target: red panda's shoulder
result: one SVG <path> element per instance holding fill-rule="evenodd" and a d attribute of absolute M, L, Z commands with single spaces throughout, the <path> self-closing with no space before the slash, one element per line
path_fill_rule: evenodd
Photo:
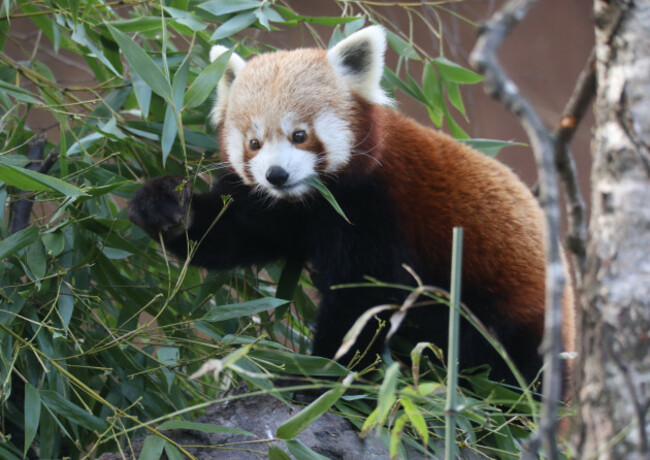
<path fill-rule="evenodd" d="M 544 285 L 544 223 L 542 211 L 530 191 L 508 167 L 444 134 L 424 126 L 390 109 L 385 109 L 381 163 L 381 174 L 391 196 L 399 218 L 410 244 L 426 262 L 447 266 L 450 261 L 452 228 L 456 226 L 464 227 L 464 274 L 472 283 L 489 286 L 501 296 L 511 298 L 510 304 L 525 303 L 528 308 L 514 309 L 504 313 L 520 322 L 538 321 L 543 315 L 545 290 Z"/>

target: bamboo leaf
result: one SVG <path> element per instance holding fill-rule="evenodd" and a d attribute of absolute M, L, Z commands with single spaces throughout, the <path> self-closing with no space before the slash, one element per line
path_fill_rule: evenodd
<path fill-rule="evenodd" d="M 4 259 L 32 243 L 38 238 L 39 230 L 37 226 L 31 226 L 13 234 L 2 240 L 0 240 L 0 260 Z"/>
<path fill-rule="evenodd" d="M 526 146 L 526 143 L 513 142 L 496 140 L 488 139 L 460 139 L 460 141 L 466 144 L 490 157 L 495 157 L 502 149 L 506 147 L 517 146 Z"/>
<path fill-rule="evenodd" d="M 130 66 L 132 71 L 136 72 L 151 88 L 157 94 L 167 100 L 172 100 L 172 91 L 170 83 L 167 78 L 145 50 L 140 47 L 135 41 L 113 26 L 107 24 L 108 27 L 126 58 Z"/>
<path fill-rule="evenodd" d="M 47 390 L 41 390 L 40 394 L 43 404 L 53 412 L 75 424 L 97 431 L 101 432 L 107 429 L 107 425 L 105 421 L 95 416 L 71 402 L 55 391 Z"/>
<path fill-rule="evenodd" d="M 26 456 L 38 430 L 41 408 L 41 401 L 39 391 L 29 383 L 26 383 L 24 388 L 25 392 L 24 407 L 25 421 L 24 455 Z"/>
<path fill-rule="evenodd" d="M 483 80 L 482 76 L 468 69 L 466 69 L 451 61 L 443 57 L 439 57 L 432 60 L 432 61 L 440 73 L 441 78 L 446 81 L 451 82 L 465 84 L 471 84 L 480 82 Z"/>
<path fill-rule="evenodd" d="M 343 384 L 326 392 L 298 413 L 290 418 L 278 427 L 277 432 L 277 437 L 284 439 L 290 439 L 295 437 L 314 421 L 324 413 L 345 393 L 347 386 Z"/>
<path fill-rule="evenodd" d="M 17 167 L 4 163 L 0 163 L 0 179 L 6 183 L 24 190 L 35 191 L 55 191 L 69 197 L 85 196 L 86 194 L 81 190 L 73 185 L 54 177 L 24 168 Z"/>
<path fill-rule="evenodd" d="M 321 180 L 316 176 L 312 176 L 304 182 L 315 189 L 327 200 L 337 213 L 343 217 L 347 223 L 352 224 L 345 214 L 333 195 Z"/>
<path fill-rule="evenodd" d="M 218 27 L 210 38 L 211 42 L 226 38 L 252 25 L 257 19 L 255 13 L 251 11 L 240 13 L 222 24 Z"/>
<path fill-rule="evenodd" d="M 179 449 L 169 442 L 165 442 L 164 447 L 165 453 L 167 456 L 168 460 L 184 460 L 185 456 L 178 450 Z"/>
<path fill-rule="evenodd" d="M 389 459 L 393 460 L 397 458 L 399 450 L 401 437 L 407 418 L 404 414 L 403 416 L 398 417 L 391 431 L 390 437 L 389 454 Z"/>
<path fill-rule="evenodd" d="M 280 448 L 276 446 L 270 446 L 268 450 L 268 459 L 271 460 L 291 460 L 291 458 Z"/>
<path fill-rule="evenodd" d="M 445 86 L 447 90 L 447 95 L 449 99 L 452 103 L 454 107 L 456 107 L 463 116 L 466 116 L 465 108 L 463 102 L 461 93 L 458 84 L 450 82 L 445 82 Z"/>
<path fill-rule="evenodd" d="M 399 363 L 392 363 L 386 370 L 378 395 L 377 407 L 378 411 L 378 415 L 380 422 L 386 419 L 395 401 L 395 394 L 397 386 L 397 379 L 399 375 Z"/>
<path fill-rule="evenodd" d="M 158 427 L 159 430 L 166 430 L 179 429 L 197 431 L 205 433 L 221 433 L 238 434 L 252 437 L 256 437 L 253 433 L 241 429 L 223 426 L 205 423 L 194 422 L 182 420 L 171 420 L 162 423 Z"/>
<path fill-rule="evenodd" d="M 206 100 L 221 78 L 224 72 L 233 50 L 231 49 L 221 55 L 207 66 L 196 78 L 185 93 L 184 104 L 184 108 L 192 108 L 201 104 Z"/>
<path fill-rule="evenodd" d="M 287 440 L 286 444 L 289 450 L 297 460 L 329 460 L 328 457 L 323 456 L 317 453 L 308 447 L 299 440 Z"/>
<path fill-rule="evenodd" d="M 159 460 L 163 452 L 166 442 L 164 438 L 157 436 L 151 435 L 146 437 L 144 443 L 143 443 L 141 452 L 137 460 Z"/>
<path fill-rule="evenodd" d="M 412 400 L 405 396 L 400 397 L 400 403 L 404 409 L 406 415 L 413 426 L 421 437 L 425 446 L 428 445 L 429 437 L 428 428 L 425 419 L 421 412 Z"/>
<path fill-rule="evenodd" d="M 219 16 L 242 11 L 245 11 L 257 8 L 263 3 L 256 0 L 209 0 L 198 5 L 198 8 L 202 9 L 216 16 Z"/>
<path fill-rule="evenodd" d="M 386 29 L 386 36 L 388 44 L 394 49 L 397 54 L 407 59 L 416 60 L 420 60 L 419 56 L 411 44 L 392 32 Z"/>
<path fill-rule="evenodd" d="M 288 303 L 290 301 L 269 297 L 262 298 L 238 304 L 224 305 L 211 308 L 200 320 L 207 322 L 218 322 L 230 319 L 240 318 L 244 316 L 249 316 L 253 314 L 279 307 Z"/>
<path fill-rule="evenodd" d="M 47 260 L 45 251 L 42 242 L 37 238 L 34 242 L 27 247 L 26 254 L 26 261 L 29 268 L 37 280 L 41 279 L 45 276 L 47 267 Z"/>

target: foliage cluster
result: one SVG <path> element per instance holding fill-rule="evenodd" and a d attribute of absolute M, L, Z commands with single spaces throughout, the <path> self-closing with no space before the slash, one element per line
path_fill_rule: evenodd
<path fill-rule="evenodd" d="M 230 379 L 247 381 L 257 391 L 275 391 L 273 377 L 286 373 L 307 375 L 306 385 L 332 388 L 276 434 L 297 458 L 313 458 L 293 437 L 320 413 L 333 407 L 366 432 L 376 430 L 398 457 L 403 442 L 439 454 L 435 441 L 444 437 L 445 393 L 444 369 L 407 376 L 393 363 L 379 369 L 380 385 L 361 377 L 352 383 L 344 367 L 307 354 L 310 348 L 309 323 L 315 316 L 309 272 L 285 262 L 222 273 L 207 272 L 171 258 L 125 217 L 124 205 L 144 179 L 165 174 L 181 175 L 198 190 L 207 188 L 210 174 L 219 168 L 217 138 L 205 122 L 227 55 L 209 64 L 208 49 L 216 43 L 235 48 L 243 57 L 273 49 L 251 32 L 303 27 L 319 42 L 315 26 L 331 35 L 330 46 L 370 21 L 383 21 L 372 9 L 342 2 L 341 17 L 306 17 L 282 2 L 250 0 L 184 0 L 146 1 L 4 0 L 0 9 L 0 311 L 0 382 L 3 420 L 0 457 L 11 459 L 26 456 L 92 458 L 104 451 L 126 449 L 132 437 L 149 435 L 142 458 L 155 458 L 164 450 L 170 458 L 182 458 L 185 449 L 161 435 L 160 429 L 184 426 L 213 400 Z M 441 56 L 428 56 L 399 31 L 388 30 L 389 47 L 400 57 L 397 71 L 385 70 L 384 83 L 389 92 L 402 91 L 424 104 L 437 127 L 445 124 L 458 139 L 468 138 L 453 117 L 465 115 L 459 85 L 478 82 L 480 77 Z M 491 456 L 517 454 L 538 408 L 522 401 L 520 395 L 490 382 L 482 374 L 465 381 L 458 422 L 458 443 Z M 56 53 L 72 53 L 92 71 L 93 81 L 82 86 L 71 83 L 39 59 L 37 52 L 44 43 Z M 44 156 L 59 157 L 48 171 L 37 172 L 27 153 L 38 143 L 30 121 L 35 112 L 47 112 L 58 127 L 44 146 Z M 12 22 L 27 19 L 39 33 L 33 48 L 23 56 L 6 53 Z M 36 204 L 28 226 L 12 233 L 10 224 L 20 192 Z M 208 359 L 219 359 L 220 378 L 188 379 Z M 491 155 L 506 143 L 466 140 Z M 343 396 L 345 387 L 354 385 L 367 399 Z M 414 78 L 408 66 L 421 60 L 422 78 Z"/>

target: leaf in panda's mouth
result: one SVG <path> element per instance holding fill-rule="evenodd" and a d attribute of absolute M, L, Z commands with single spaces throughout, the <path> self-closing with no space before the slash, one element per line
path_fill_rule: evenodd
<path fill-rule="evenodd" d="M 347 223 L 352 224 L 350 220 L 349 220 L 340 206 L 331 192 L 320 179 L 318 176 L 312 176 L 303 181 L 308 185 L 312 187 L 320 193 L 330 204 L 336 212 L 344 218 Z"/>

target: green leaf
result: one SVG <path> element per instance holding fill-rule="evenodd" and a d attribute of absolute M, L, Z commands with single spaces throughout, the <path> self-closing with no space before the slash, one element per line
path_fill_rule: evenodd
<path fill-rule="evenodd" d="M 348 36 L 354 33 L 359 30 L 365 25 L 366 19 L 366 18 L 362 16 L 360 17 L 354 21 L 345 24 L 344 28 L 344 32 L 345 36 Z"/>
<path fill-rule="evenodd" d="M 280 448 L 276 446 L 270 446 L 268 450 L 268 459 L 271 460 L 291 460 L 291 458 Z"/>
<path fill-rule="evenodd" d="M 139 454 L 138 460 L 159 460 L 161 456 L 166 443 L 165 439 L 161 437 L 152 435 L 145 438 L 140 455 Z"/>
<path fill-rule="evenodd" d="M 165 452 L 167 456 L 168 460 L 184 460 L 185 456 L 178 450 L 179 449 L 169 442 L 166 441 L 164 447 Z"/>
<path fill-rule="evenodd" d="M 142 118 L 146 119 L 148 115 L 150 106 L 152 91 L 150 87 L 146 83 L 140 76 L 137 72 L 133 72 L 131 76 L 132 87 L 137 101 L 140 108 Z"/>
<path fill-rule="evenodd" d="M 41 239 L 44 245 L 46 252 L 52 256 L 55 257 L 59 256 L 63 251 L 65 246 L 65 240 L 63 234 L 59 231 L 53 231 L 55 232 L 46 233 L 41 236 Z"/>
<path fill-rule="evenodd" d="M 35 191 L 56 191 L 69 197 L 76 197 L 86 195 L 83 191 L 73 185 L 54 177 L 24 168 L 17 167 L 0 162 L 0 179 L 6 183 L 24 190 Z"/>
<path fill-rule="evenodd" d="M 466 116 L 465 108 L 463 102 L 461 93 L 458 84 L 449 82 L 445 82 L 445 86 L 447 90 L 447 94 L 449 99 L 452 103 L 454 107 L 456 107 L 463 116 Z"/>
<path fill-rule="evenodd" d="M 108 23 L 107 25 L 109 29 L 125 56 L 130 66 L 132 71 L 138 73 L 141 78 L 150 86 L 153 91 L 165 99 L 172 100 L 172 91 L 170 83 L 167 78 L 149 55 L 132 39 Z"/>
<path fill-rule="evenodd" d="M 178 112 L 181 108 L 185 88 L 189 73 L 189 55 L 187 55 L 181 65 L 177 70 L 174 76 L 172 87 L 173 104 L 168 101 L 163 126 L 161 141 L 162 155 L 163 165 L 165 165 L 167 159 L 177 135 L 179 127 L 177 116 L 181 116 Z"/>
<path fill-rule="evenodd" d="M 4 259 L 32 243 L 38 238 L 39 230 L 37 226 L 30 226 L 0 241 L 0 260 Z"/>
<path fill-rule="evenodd" d="M 400 402 L 407 416 L 411 423 L 418 433 L 422 439 L 425 446 L 428 444 L 429 438 L 428 428 L 425 420 L 419 408 L 415 405 L 411 399 L 405 396 L 400 397 Z"/>
<path fill-rule="evenodd" d="M 313 24 L 323 25 L 328 26 L 332 26 L 341 25 L 353 22 L 358 20 L 358 17 L 314 17 L 304 16 L 301 17 L 302 21 Z"/>
<path fill-rule="evenodd" d="M 24 412 L 25 416 L 24 423 L 25 425 L 24 450 L 25 457 L 31 444 L 34 439 L 38 429 L 40 419 L 41 403 L 39 391 L 27 381 L 24 388 L 25 392 L 24 398 Z"/>
<path fill-rule="evenodd" d="M 297 460 L 329 460 L 328 457 L 323 456 L 317 453 L 308 447 L 298 440 L 287 440 L 286 444 L 289 450 Z"/>
<path fill-rule="evenodd" d="M 197 32 L 205 29 L 208 26 L 190 12 L 178 9 L 171 7 L 163 7 L 166 12 L 167 12 L 175 19 L 177 23 L 183 25 L 187 27 L 192 31 Z"/>
<path fill-rule="evenodd" d="M 421 101 L 421 94 L 418 92 L 416 92 L 400 79 L 399 76 L 386 67 L 384 70 L 384 76 L 385 80 L 397 89 L 401 90 L 401 91 L 410 96 L 416 100 Z"/>
<path fill-rule="evenodd" d="M 442 94 L 440 87 L 440 82 L 434 66 L 429 62 L 427 62 L 424 67 L 422 77 L 422 88 L 429 106 L 430 105 L 434 111 L 442 113 L 442 108 L 443 103 Z"/>
<path fill-rule="evenodd" d="M 180 350 L 176 347 L 160 347 L 157 352 L 157 356 L 161 363 L 166 366 L 162 369 L 166 379 L 167 383 L 167 390 L 171 392 L 173 382 L 175 378 L 175 374 L 170 370 L 166 367 L 172 367 L 176 366 L 180 357 Z"/>
<path fill-rule="evenodd" d="M 229 427 L 204 423 L 194 422 L 182 420 L 171 420 L 164 422 L 157 427 L 160 430 L 166 430 L 179 429 L 197 431 L 205 433 L 223 433 L 244 435 L 246 436 L 255 437 L 255 434 L 245 430 Z"/>
<path fill-rule="evenodd" d="M 95 431 L 102 432 L 107 429 L 107 425 L 105 421 L 95 416 L 71 402 L 55 391 L 45 390 L 41 390 L 40 394 L 43 404 L 53 412 L 75 424 Z"/>
<path fill-rule="evenodd" d="M 387 41 L 397 54 L 407 59 L 416 60 L 420 60 L 419 56 L 411 44 L 392 32 L 388 30 L 386 30 Z"/>
<path fill-rule="evenodd" d="M 161 139 L 161 145 L 162 163 L 165 165 L 178 131 L 176 120 L 176 114 L 174 109 L 171 104 L 168 104 L 166 108 Z"/>
<path fill-rule="evenodd" d="M 305 183 L 315 189 L 327 200 L 337 213 L 343 217 L 346 222 L 352 224 L 345 214 L 333 195 L 321 180 L 316 176 L 312 176 L 306 180 L 305 179 Z"/>
<path fill-rule="evenodd" d="M 198 5 L 198 8 L 205 10 L 216 16 L 219 16 L 242 11 L 250 10 L 258 7 L 263 3 L 256 0 L 209 0 Z"/>
<path fill-rule="evenodd" d="M 269 297 L 262 298 L 242 303 L 228 305 L 224 305 L 211 308 L 202 319 L 202 321 L 211 322 L 218 322 L 230 319 L 240 318 L 244 316 L 248 316 L 257 313 L 279 307 L 288 303 L 288 300 L 278 299 Z"/>
<path fill-rule="evenodd" d="M 284 18 L 301 22 L 331 26 L 345 24 L 356 21 L 360 18 L 356 17 L 323 17 L 303 16 L 296 13 L 290 9 L 279 5 L 276 5 L 277 10 L 281 13 Z"/>
<path fill-rule="evenodd" d="M 25 102 L 35 104 L 40 104 L 41 102 L 30 92 L 19 87 L 6 82 L 0 80 L 0 88 L 16 99 Z"/>
<path fill-rule="evenodd" d="M 0 52 L 2 52 L 4 48 L 6 41 L 6 39 L 8 35 L 9 21 L 0 21 Z M 9 1 L 4 1 L 3 4 L 8 9 L 11 2 Z"/>
<path fill-rule="evenodd" d="M 397 385 L 397 380 L 399 373 L 399 363 L 392 363 L 386 370 L 378 395 L 377 407 L 379 420 L 381 421 L 385 420 L 389 413 L 395 400 L 395 393 Z"/>
<path fill-rule="evenodd" d="M 327 358 L 316 356 L 304 355 L 293 352 L 288 352 L 277 350 L 270 351 L 262 349 L 256 349 L 250 353 L 255 358 L 271 363 L 283 368 L 288 373 L 313 376 L 345 376 L 349 370 L 340 364 Z"/>
<path fill-rule="evenodd" d="M 460 140 L 469 138 L 469 136 L 456 122 L 451 115 L 445 106 L 444 112 L 444 116 L 449 126 L 450 132 L 455 139 Z"/>
<path fill-rule="evenodd" d="M 448 82 L 467 84 L 477 83 L 483 80 L 482 76 L 468 69 L 466 69 L 451 61 L 443 57 L 439 57 L 432 60 L 432 61 L 440 73 L 442 79 Z"/>
<path fill-rule="evenodd" d="M 12 446 L 10 445 L 12 444 L 8 443 L 4 445 L 0 445 L 0 458 L 7 460 L 21 460 L 21 457 L 17 455 L 13 452 L 9 450 L 8 446 Z M 10 3 L 8 1 L 4 3 Z"/>
<path fill-rule="evenodd" d="M 506 147 L 517 146 L 526 146 L 525 143 L 512 142 L 488 139 L 458 139 L 462 142 L 481 152 L 490 157 L 495 157 L 502 149 Z"/>
<path fill-rule="evenodd" d="M 221 55 L 207 66 L 196 78 L 185 93 L 184 104 L 185 108 L 192 108 L 201 104 L 206 100 L 221 78 L 224 72 L 233 50 L 231 49 Z"/>
<path fill-rule="evenodd" d="M 161 18 L 156 16 L 144 16 L 131 19 L 113 21 L 106 23 L 109 25 L 125 33 L 134 33 L 138 32 L 140 33 L 160 30 L 161 22 Z"/>
<path fill-rule="evenodd" d="M 37 238 L 32 244 L 27 247 L 26 256 L 27 265 L 37 280 L 41 279 L 46 275 L 47 263 L 46 254 L 41 240 Z"/>
<path fill-rule="evenodd" d="M 218 27 L 210 38 L 212 42 L 228 37 L 248 27 L 254 23 L 257 18 L 254 12 L 249 11 L 247 12 L 240 13 L 222 24 Z"/>
<path fill-rule="evenodd" d="M 346 380 L 337 387 L 327 391 L 314 401 L 298 413 L 287 420 L 278 427 L 277 432 L 277 437 L 284 439 L 292 439 L 300 433 L 315 420 L 328 410 L 345 392 L 349 384 Z"/>

